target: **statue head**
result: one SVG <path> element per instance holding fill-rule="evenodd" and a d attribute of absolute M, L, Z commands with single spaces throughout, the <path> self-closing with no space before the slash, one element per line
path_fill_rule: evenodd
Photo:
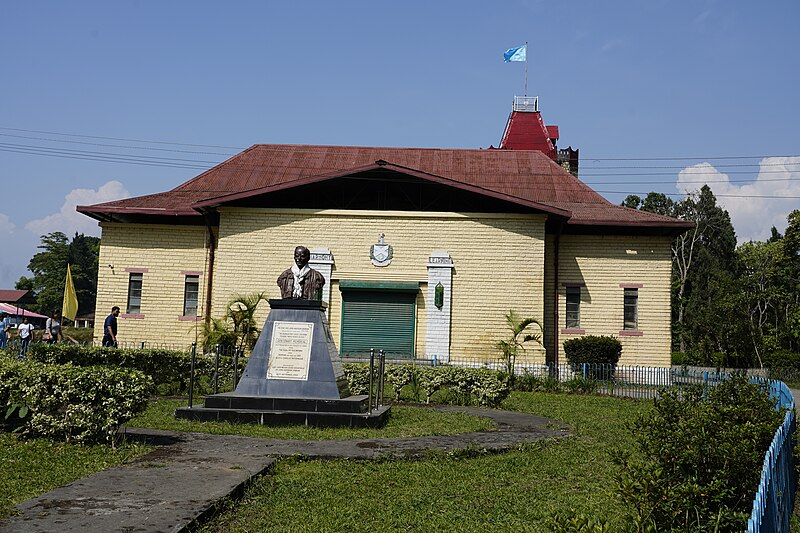
<path fill-rule="evenodd" d="M 296 246 L 294 253 L 294 260 L 298 268 L 302 268 L 307 265 L 310 259 L 310 251 L 306 247 L 302 246 Z"/>

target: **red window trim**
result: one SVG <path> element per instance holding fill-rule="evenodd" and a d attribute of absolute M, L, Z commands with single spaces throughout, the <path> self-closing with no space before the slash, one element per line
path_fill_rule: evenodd
<path fill-rule="evenodd" d="M 140 314 L 121 314 L 120 317 L 123 318 L 138 319 L 142 319 L 146 318 L 144 314 L 138 313 Z"/>
<path fill-rule="evenodd" d="M 639 283 L 620 283 L 619 286 L 621 288 L 637 288 L 635 289 L 643 288 L 643 284 Z"/>
<path fill-rule="evenodd" d="M 188 276 L 196 276 L 200 277 L 202 274 L 202 272 L 196 271 L 181 271 L 181 275 Z"/>
<path fill-rule="evenodd" d="M 180 321 L 197 321 L 202 319 L 202 317 L 196 316 L 191 316 L 183 315 L 178 317 L 179 322 Z"/>
<path fill-rule="evenodd" d="M 620 330 L 619 332 L 619 336 L 643 336 L 643 331 L 639 330 Z"/>

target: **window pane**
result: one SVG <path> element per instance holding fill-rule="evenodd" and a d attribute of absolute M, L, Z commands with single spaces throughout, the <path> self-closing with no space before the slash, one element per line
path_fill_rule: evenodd
<path fill-rule="evenodd" d="M 623 329 L 628 330 L 634 330 L 638 329 L 638 314 L 637 310 L 638 306 L 638 289 L 634 288 L 626 288 L 624 291 L 624 324 Z"/>
<path fill-rule="evenodd" d="M 126 313 L 131 314 L 139 314 L 141 311 L 141 302 L 142 288 L 143 274 L 139 273 L 131 273 L 129 278 L 128 297 L 128 303 Z"/>
<path fill-rule="evenodd" d="M 571 329 L 575 329 L 580 328 L 580 299 L 581 291 L 580 287 L 566 287 L 566 328 Z"/>
<path fill-rule="evenodd" d="M 197 316 L 199 291 L 199 276 L 193 275 L 188 275 L 185 279 L 184 303 L 183 316 Z"/>

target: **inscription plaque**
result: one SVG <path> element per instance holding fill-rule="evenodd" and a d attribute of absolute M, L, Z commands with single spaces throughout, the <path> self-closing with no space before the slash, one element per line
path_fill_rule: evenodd
<path fill-rule="evenodd" d="M 267 379 L 299 380 L 308 381 L 309 367 L 314 327 L 314 322 L 300 322 L 276 321 L 273 325 L 267 368 Z"/>

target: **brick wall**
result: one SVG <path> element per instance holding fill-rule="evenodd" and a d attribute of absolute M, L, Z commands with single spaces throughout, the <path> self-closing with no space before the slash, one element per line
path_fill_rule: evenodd
<path fill-rule="evenodd" d="M 624 346 L 620 365 L 670 366 L 671 357 L 671 311 L 670 294 L 671 254 L 669 237 L 593 236 L 562 235 L 560 244 L 558 302 L 559 360 L 564 362 L 563 341 L 582 335 L 612 335 L 619 338 Z M 623 332 L 623 286 L 638 287 L 638 331 Z M 581 286 L 580 331 L 564 331 L 566 323 L 566 285 Z M 553 268 L 554 236 L 547 235 L 548 251 L 546 265 L 547 316 L 552 318 Z M 548 350 L 552 350 L 552 320 L 548 320 L 546 342 Z"/>
<path fill-rule="evenodd" d="M 511 307 L 521 315 L 543 318 L 544 215 L 482 215 L 466 216 L 449 213 L 371 212 L 223 208 L 221 212 L 220 234 L 215 272 L 213 309 L 220 309 L 237 292 L 263 291 L 272 299 L 280 296 L 275 281 L 280 273 L 291 265 L 295 245 L 330 248 L 335 260 L 329 318 L 334 339 L 339 345 L 341 321 L 341 294 L 337 286 L 340 279 L 403 281 L 418 281 L 416 347 L 418 355 L 425 355 L 427 305 L 427 266 L 431 251 L 443 249 L 449 252 L 455 264 L 453 281 L 452 308 L 451 353 L 452 357 L 472 357 L 497 356 L 495 342 L 505 335 L 504 315 Z M 386 243 L 393 246 L 394 256 L 390 266 L 374 267 L 369 258 L 370 246 L 377 242 L 378 233 L 384 233 Z M 265 305 L 260 311 L 259 321 L 265 320 L 269 308 Z M 543 361 L 543 350 L 532 350 L 532 355 Z"/>
<path fill-rule="evenodd" d="M 122 313 L 118 320 L 118 338 L 119 342 L 179 343 L 190 344 L 198 338 L 200 322 L 183 316 L 185 273 L 198 273 L 200 283 L 198 316 L 202 316 L 205 304 L 206 284 L 206 228 L 199 226 L 178 226 L 108 223 L 101 223 L 102 231 L 99 266 L 95 337 L 99 341 L 102 337 L 102 323 L 114 305 L 119 306 Z M 135 316 L 126 314 L 128 298 L 128 284 L 131 271 L 142 272 L 141 314 Z"/>

